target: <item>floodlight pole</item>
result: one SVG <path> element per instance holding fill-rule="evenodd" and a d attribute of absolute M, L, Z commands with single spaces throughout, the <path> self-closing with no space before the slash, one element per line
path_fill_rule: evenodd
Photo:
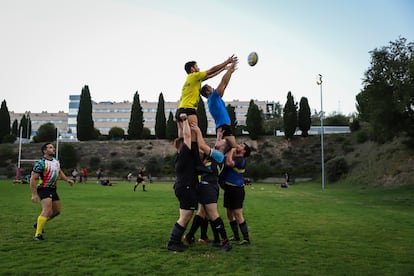
<path fill-rule="evenodd" d="M 320 92 L 321 110 L 320 114 L 321 140 L 321 166 L 322 186 L 323 191 L 325 188 L 325 183 L 324 156 L 324 132 L 323 119 L 324 115 L 323 108 L 322 86 L 322 76 L 320 73 L 318 76 L 317 85 L 321 86 L 320 87 Z"/>

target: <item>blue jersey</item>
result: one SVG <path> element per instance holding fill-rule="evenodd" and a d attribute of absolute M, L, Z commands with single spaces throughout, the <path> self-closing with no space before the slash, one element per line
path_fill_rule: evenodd
<path fill-rule="evenodd" d="M 244 186 L 244 175 L 246 164 L 246 159 L 242 157 L 235 157 L 233 161 L 234 165 L 234 167 L 230 167 L 226 166 L 220 176 L 221 180 L 225 182 L 230 185 L 237 186 Z"/>
<path fill-rule="evenodd" d="M 207 101 L 209 110 L 215 122 L 216 129 L 224 125 L 231 125 L 231 121 L 225 105 L 225 103 L 217 92 L 215 88 L 209 97 Z"/>

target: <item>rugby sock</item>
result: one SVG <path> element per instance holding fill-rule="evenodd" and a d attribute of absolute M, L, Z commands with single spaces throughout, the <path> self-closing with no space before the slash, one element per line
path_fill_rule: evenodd
<path fill-rule="evenodd" d="M 169 244 L 177 244 L 181 243 L 181 239 L 183 234 L 185 230 L 185 228 L 181 226 L 177 223 L 175 223 L 172 229 L 171 235 L 170 237 Z"/>
<path fill-rule="evenodd" d="M 204 240 L 208 239 L 207 231 L 208 229 L 208 220 L 209 219 L 205 218 L 203 219 L 202 219 L 200 227 L 201 235 L 200 234 L 201 239 L 205 239 Z"/>
<path fill-rule="evenodd" d="M 238 230 L 238 225 L 236 220 L 230 222 L 230 226 L 232 230 L 233 234 L 235 240 L 240 240 L 240 238 Z"/>
<path fill-rule="evenodd" d="M 215 227 L 213 223 L 213 221 L 210 221 L 211 228 L 213 233 L 214 239 L 214 243 L 220 243 L 220 238 L 219 233 Z"/>
<path fill-rule="evenodd" d="M 243 236 L 243 239 L 249 241 L 248 227 L 246 221 L 245 221 L 239 225 L 241 231 Z"/>
<path fill-rule="evenodd" d="M 49 218 L 39 215 L 37 221 L 37 226 L 35 236 L 41 235 L 43 231 L 43 229 L 48 219 Z"/>
<path fill-rule="evenodd" d="M 212 222 L 213 228 L 215 228 L 218 233 L 219 233 L 223 241 L 224 240 L 228 240 L 228 239 L 224 224 L 221 218 L 219 217 L 214 221 Z"/>
<path fill-rule="evenodd" d="M 186 236 L 189 237 L 193 238 L 196 232 L 200 226 L 203 219 L 199 215 L 195 215 L 190 229 Z"/>

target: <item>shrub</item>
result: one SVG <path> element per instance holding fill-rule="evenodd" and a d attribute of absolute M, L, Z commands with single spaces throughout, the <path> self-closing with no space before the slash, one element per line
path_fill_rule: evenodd
<path fill-rule="evenodd" d="M 359 131 L 357 134 L 356 138 L 357 142 L 357 143 L 361 144 L 366 142 L 369 138 L 368 133 L 367 135 L 366 131 Z"/>
<path fill-rule="evenodd" d="M 344 157 L 340 156 L 330 160 L 326 163 L 326 172 L 328 181 L 333 182 L 337 181 L 338 180 L 345 174 L 349 171 L 349 167 Z"/>

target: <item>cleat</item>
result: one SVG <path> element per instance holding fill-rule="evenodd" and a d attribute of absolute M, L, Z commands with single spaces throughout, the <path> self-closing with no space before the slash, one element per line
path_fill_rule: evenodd
<path fill-rule="evenodd" d="M 40 241 L 45 240 L 42 235 L 38 235 L 34 237 L 33 240 L 38 241 Z"/>
<path fill-rule="evenodd" d="M 180 243 L 168 243 L 167 245 L 167 249 L 171 251 L 180 252 L 184 252 L 187 248 L 184 244 Z"/>
<path fill-rule="evenodd" d="M 204 238 L 203 240 L 203 238 L 199 238 L 198 241 L 200 243 L 210 243 L 210 240 L 208 238 Z"/>
<path fill-rule="evenodd" d="M 250 245 L 250 241 L 248 240 L 243 240 L 239 242 L 238 245 L 242 246 L 246 246 Z"/>
<path fill-rule="evenodd" d="M 232 245 L 231 244 L 227 239 L 220 248 L 220 252 L 227 252 L 231 250 L 232 249 Z"/>
<path fill-rule="evenodd" d="M 222 245 L 220 242 L 214 241 L 210 243 L 212 247 L 221 247 Z"/>
<path fill-rule="evenodd" d="M 195 239 L 194 237 L 190 237 L 186 235 L 184 235 L 183 239 L 186 244 L 189 245 L 193 245 L 195 243 Z"/>
<path fill-rule="evenodd" d="M 239 242 L 240 240 L 240 238 L 237 238 L 233 237 L 228 240 L 233 241 Z"/>

